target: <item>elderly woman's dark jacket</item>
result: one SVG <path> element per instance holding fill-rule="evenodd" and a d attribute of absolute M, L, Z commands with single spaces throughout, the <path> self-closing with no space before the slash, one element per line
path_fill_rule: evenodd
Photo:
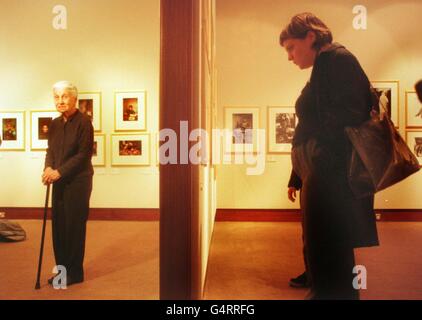
<path fill-rule="evenodd" d="M 378 245 L 378 241 L 373 203 L 373 196 L 358 200 L 353 196 L 347 180 L 347 166 L 350 158 L 352 147 L 343 130 L 348 126 L 357 126 L 369 118 L 371 106 L 370 86 L 369 81 L 356 58 L 342 45 L 335 43 L 328 50 L 319 54 L 315 61 L 310 81 L 306 85 L 296 103 L 296 111 L 299 121 L 294 137 L 292 156 L 293 168 L 289 185 L 301 190 L 301 208 L 303 216 L 305 246 L 336 245 L 354 247 L 352 248 Z"/>

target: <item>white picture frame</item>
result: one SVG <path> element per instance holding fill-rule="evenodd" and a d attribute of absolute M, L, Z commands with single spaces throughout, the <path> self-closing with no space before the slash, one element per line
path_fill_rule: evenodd
<path fill-rule="evenodd" d="M 414 154 L 418 160 L 421 168 L 422 168 L 422 130 L 407 130 L 406 133 L 406 142 L 410 149 Z"/>
<path fill-rule="evenodd" d="M 380 100 L 380 112 L 383 108 L 389 114 L 390 118 L 394 124 L 396 128 L 399 128 L 399 81 L 372 81 L 371 83 L 373 87 L 377 93 Z"/>
<path fill-rule="evenodd" d="M 267 109 L 267 149 L 269 154 L 287 154 L 291 153 L 293 137 L 298 122 L 298 118 L 296 114 L 295 107 L 289 106 L 269 106 Z"/>
<path fill-rule="evenodd" d="M 224 153 L 257 153 L 259 140 L 258 129 L 260 129 L 260 107 L 224 107 L 225 123 L 225 129 L 228 134 L 224 136 Z"/>
<path fill-rule="evenodd" d="M 25 111 L 0 111 L 0 133 L 2 142 L 0 146 L 0 151 L 25 151 L 26 136 L 25 127 Z"/>
<path fill-rule="evenodd" d="M 115 132 L 139 131 L 143 131 L 147 130 L 147 122 L 146 91 L 129 91 L 125 92 L 115 92 Z"/>
<path fill-rule="evenodd" d="M 405 118 L 406 120 L 405 125 L 407 129 L 422 129 L 422 104 L 419 100 L 416 92 L 414 91 L 407 91 L 405 94 L 405 100 L 406 104 L 405 111 L 406 116 Z"/>
<path fill-rule="evenodd" d="M 80 92 L 78 95 L 78 108 L 80 112 L 85 114 L 89 116 L 93 124 L 94 132 L 101 132 L 102 128 L 102 92 Z"/>
<path fill-rule="evenodd" d="M 48 134 L 49 126 L 54 119 L 60 116 L 59 112 L 52 110 L 31 110 L 30 113 L 30 122 L 31 138 L 30 149 L 33 151 L 45 151 L 48 147 Z M 47 130 L 43 130 L 44 127 Z"/>
<path fill-rule="evenodd" d="M 150 166 L 150 133 L 142 133 L 138 134 L 111 134 L 111 151 L 112 149 L 111 164 L 113 166 Z"/>
<path fill-rule="evenodd" d="M 104 134 L 94 134 L 94 144 L 92 160 L 92 165 L 95 167 L 105 167 L 106 165 L 106 135 Z"/>

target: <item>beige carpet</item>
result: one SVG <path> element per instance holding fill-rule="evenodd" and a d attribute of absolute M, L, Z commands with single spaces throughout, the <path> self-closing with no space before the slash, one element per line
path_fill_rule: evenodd
<path fill-rule="evenodd" d="M 84 283 L 72 286 L 65 290 L 55 290 L 46 284 L 54 264 L 51 243 L 51 229 L 48 223 L 42 278 L 42 290 L 34 290 L 41 229 L 41 221 L 22 220 L 18 221 L 28 233 L 28 241 L 16 243 L 0 243 L 0 299 L 159 299 L 159 222 L 118 222 L 92 221 L 88 222 L 85 268 L 86 279 Z M 300 223 L 283 223 L 217 222 L 211 248 L 205 294 L 205 299 L 304 299 L 307 290 L 290 288 L 287 283 L 289 278 L 303 272 Z M 405 223 L 388 222 L 379 224 L 381 247 L 356 250 L 357 263 L 365 265 L 368 272 L 368 289 L 362 292 L 361 299 L 422 299 L 422 223 Z"/>
<path fill-rule="evenodd" d="M 209 263 L 205 294 L 205 299 L 303 299 L 307 294 L 307 289 L 293 289 L 288 286 L 289 278 L 299 275 L 304 269 L 302 255 L 301 228 L 299 223 L 287 223 L 217 222 L 215 228 Z M 356 262 L 367 267 L 367 290 L 361 290 L 361 299 L 422 299 L 422 223 L 401 222 L 387 222 L 378 224 L 381 247 L 356 249 Z"/>
<path fill-rule="evenodd" d="M 16 221 L 27 231 L 28 241 L 13 243 L 0 243 L 0 299 L 123 299 L 159 299 L 159 222 L 119 222 L 89 221 L 87 228 L 87 240 L 85 260 L 85 282 L 71 286 L 64 290 L 56 290 L 47 284 L 47 279 L 52 276 L 52 269 L 54 265 L 54 259 L 51 240 L 51 225 L 49 221 L 46 236 L 45 251 L 41 281 L 41 290 L 35 290 L 36 275 L 42 222 L 33 220 Z"/>

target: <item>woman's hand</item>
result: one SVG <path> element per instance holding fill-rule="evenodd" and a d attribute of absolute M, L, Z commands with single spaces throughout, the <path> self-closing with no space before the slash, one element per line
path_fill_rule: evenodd
<path fill-rule="evenodd" d="M 42 183 L 45 185 L 47 185 L 55 182 L 61 178 L 61 176 L 58 170 L 54 170 L 50 167 L 49 167 L 45 169 L 42 176 Z"/>
<path fill-rule="evenodd" d="M 289 187 L 288 190 L 288 198 L 291 202 L 295 202 L 297 196 L 296 191 L 297 193 L 297 189 L 293 187 Z"/>

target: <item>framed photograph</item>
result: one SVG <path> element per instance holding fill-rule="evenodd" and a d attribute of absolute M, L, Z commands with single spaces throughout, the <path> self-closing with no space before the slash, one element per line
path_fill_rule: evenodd
<path fill-rule="evenodd" d="M 380 111 L 388 114 L 390 118 L 397 128 L 399 127 L 399 81 L 373 81 L 372 84 L 380 100 Z"/>
<path fill-rule="evenodd" d="M 80 112 L 86 114 L 91 119 L 95 132 L 101 132 L 101 126 L 102 120 L 101 122 L 102 115 L 101 117 L 102 96 L 100 92 L 82 92 L 78 94 L 78 108 Z"/>
<path fill-rule="evenodd" d="M 141 91 L 139 92 L 115 92 L 115 131 L 143 131 L 147 129 L 146 122 L 146 91 Z"/>
<path fill-rule="evenodd" d="M 112 160 L 111 165 L 114 166 L 150 166 L 150 135 L 146 133 L 141 134 L 113 134 L 111 137 Z"/>
<path fill-rule="evenodd" d="M 54 118 L 61 116 L 57 111 L 51 111 L 31 111 L 30 115 L 31 125 L 31 150 L 36 151 L 42 151 L 47 149 L 48 145 L 48 134 L 50 125 Z"/>
<path fill-rule="evenodd" d="M 406 100 L 405 98 L 406 104 L 406 128 L 422 128 L 422 104 L 419 100 L 415 91 L 409 91 L 407 92 L 406 93 Z"/>
<path fill-rule="evenodd" d="M 260 119 L 259 120 L 260 108 L 240 107 L 225 107 L 225 129 L 228 129 L 230 136 L 225 136 L 225 153 L 233 153 L 256 152 L 258 147 L 258 134 L 257 129 L 259 129 Z"/>
<path fill-rule="evenodd" d="M 418 130 L 410 130 L 406 131 L 406 141 L 409 147 L 414 153 L 418 160 L 421 168 L 422 166 L 422 130 L 416 131 Z"/>
<path fill-rule="evenodd" d="M 104 167 L 106 164 L 106 143 L 105 134 L 94 134 L 94 143 L 93 150 L 92 163 L 94 167 Z"/>
<path fill-rule="evenodd" d="M 0 151 L 25 151 L 25 111 L 0 111 L 0 133 L 2 142 L 0 146 Z"/>
<path fill-rule="evenodd" d="M 268 153 L 290 153 L 291 151 L 293 138 L 298 121 L 295 111 L 295 107 L 268 107 L 267 120 L 267 129 Z"/>

